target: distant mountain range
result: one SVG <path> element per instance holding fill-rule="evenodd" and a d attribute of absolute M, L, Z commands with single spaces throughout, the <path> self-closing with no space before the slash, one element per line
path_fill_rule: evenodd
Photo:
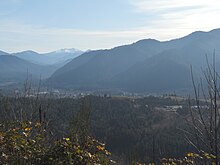
<path fill-rule="evenodd" d="M 187 90 L 192 87 L 190 71 L 190 65 L 192 65 L 196 77 L 201 77 L 201 69 L 206 67 L 206 54 L 210 62 L 212 60 L 214 49 L 216 53 L 216 64 L 220 63 L 220 51 L 219 47 L 220 43 L 220 29 L 216 29 L 208 32 L 196 31 L 182 38 L 172 40 L 163 42 L 151 39 L 147 39 L 139 41 L 130 45 L 126 45 L 107 50 L 100 50 L 87 52 L 74 59 L 59 69 L 47 80 L 47 84 L 57 88 L 66 87 L 64 88 L 87 89 L 115 89 L 136 92 L 156 92 L 179 91 Z M 218 64 L 217 68 L 220 72 L 220 68 Z"/>
<path fill-rule="evenodd" d="M 11 54 L 13 55 L 20 58 L 31 62 L 36 64 L 45 65 L 63 64 L 65 64 L 76 57 L 82 54 L 84 52 L 79 50 L 73 49 L 62 49 L 60 50 L 48 53 L 42 54 L 36 53 L 38 52 L 30 51 L 25 51 Z"/>
<path fill-rule="evenodd" d="M 61 50 L 55 51 L 50 53 L 42 54 L 40 54 L 36 52 L 30 51 L 26 51 L 17 53 L 13 53 L 11 54 L 1 51 L 0 52 L 0 85 L 3 84 L 13 83 L 24 82 L 27 76 L 27 74 L 31 75 L 32 79 L 33 80 L 42 78 L 43 79 L 49 78 L 53 72 L 73 59 L 78 56 L 82 54 L 84 52 L 74 49 L 63 49 Z"/>
<path fill-rule="evenodd" d="M 206 56 L 211 63 L 213 56 L 215 50 L 216 58 L 216 70 L 220 72 L 220 29 L 217 29 L 207 32 L 198 31 L 181 38 L 163 42 L 152 39 L 141 40 L 132 44 L 121 46 L 106 50 L 99 50 L 83 52 L 75 49 L 63 49 L 49 53 L 41 54 L 31 51 L 26 51 L 12 54 L 0 51 L 0 85 L 9 82 L 23 82 L 27 73 L 32 74 L 34 80 L 41 76 L 44 81 L 44 85 L 56 88 L 68 88 L 83 90 L 120 90 L 134 92 L 147 92 L 151 93 L 158 92 L 188 91 L 192 87 L 190 71 L 190 65 L 192 65 L 195 79 L 202 77 L 201 71 L 207 67 Z"/>

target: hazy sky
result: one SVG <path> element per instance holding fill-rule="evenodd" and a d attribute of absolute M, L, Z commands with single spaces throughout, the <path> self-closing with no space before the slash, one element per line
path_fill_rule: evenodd
<path fill-rule="evenodd" d="M 220 28 L 220 0 L 0 0 L 0 50 L 11 52 L 26 50 L 32 50 L 40 52 L 46 52 L 63 48 L 75 48 L 83 50 L 92 49 L 99 49 L 110 48 L 118 45 L 130 43 L 146 38 L 154 38 L 160 40 L 167 40 L 180 37 L 197 30 L 201 30 L 208 31 L 216 28 Z"/>

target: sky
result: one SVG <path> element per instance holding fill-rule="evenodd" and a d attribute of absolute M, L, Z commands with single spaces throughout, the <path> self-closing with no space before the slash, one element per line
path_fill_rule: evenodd
<path fill-rule="evenodd" d="M 0 0 L 0 50 L 11 53 L 26 50 L 31 50 L 43 53 L 65 48 L 74 48 L 84 50 L 106 49 L 121 45 L 132 43 L 142 39 L 152 38 L 163 41 L 182 37 L 194 31 L 208 31 L 213 29 L 220 28 L 220 0 Z"/>

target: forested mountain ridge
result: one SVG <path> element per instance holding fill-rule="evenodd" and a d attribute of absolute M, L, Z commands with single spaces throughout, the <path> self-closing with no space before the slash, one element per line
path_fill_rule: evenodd
<path fill-rule="evenodd" d="M 54 87 L 68 87 L 84 89 L 95 89 L 106 88 L 119 89 L 131 91 L 146 92 L 171 91 L 175 90 L 179 91 L 191 88 L 190 73 L 190 65 L 192 65 L 195 73 L 200 77 L 199 73 L 201 73 L 201 68 L 205 67 L 207 63 L 205 55 L 211 60 L 214 50 L 216 53 L 216 62 L 218 63 L 220 59 L 218 47 L 220 42 L 220 29 L 216 29 L 209 32 L 194 32 L 189 35 L 182 38 L 161 42 L 156 40 L 150 39 L 141 40 L 130 45 L 126 45 L 107 50 L 101 50 L 84 53 L 56 71 L 47 82 Z"/>

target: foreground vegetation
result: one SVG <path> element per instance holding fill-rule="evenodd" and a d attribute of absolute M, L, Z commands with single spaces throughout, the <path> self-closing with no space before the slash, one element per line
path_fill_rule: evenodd
<path fill-rule="evenodd" d="M 26 164 L 37 164 L 41 165 L 56 164 L 83 164 L 87 165 L 92 164 L 101 164 L 105 165 L 113 163 L 109 157 L 112 154 L 105 149 L 105 144 L 103 144 L 88 135 L 85 131 L 78 127 L 73 126 L 72 132 L 65 135 L 63 133 L 56 137 L 56 132 L 52 131 L 49 123 L 47 122 L 45 112 L 43 114 L 40 106 L 38 112 L 39 117 L 31 120 L 27 120 L 27 117 L 23 117 L 25 113 L 20 114 L 20 120 L 14 120 L 5 116 L 4 120 L 1 121 L 0 128 L 0 160 L 1 164 L 9 165 Z M 6 111 L 2 110 L 1 112 L 5 112 L 13 109 L 7 109 L 6 107 Z M 15 117 L 16 119 L 16 111 L 13 111 Z M 12 104 L 8 104 L 8 106 L 12 106 Z M 76 120 L 75 122 L 80 122 Z M 10 114 L 10 111 L 7 113 Z M 78 130 L 77 132 L 74 130 Z"/>
<path fill-rule="evenodd" d="M 173 97 L 156 97 L 150 96 L 145 98 L 141 98 L 89 96 L 77 99 L 67 98 L 57 98 L 39 97 L 35 98 L 27 97 L 6 97 L 2 96 L 0 99 L 0 119 L 1 123 L 0 128 L 0 160 L 2 164 L 116 164 L 134 164 L 137 162 L 163 164 L 205 164 L 211 164 L 216 157 L 206 149 L 205 145 L 201 144 L 201 150 L 199 151 L 187 141 L 186 131 L 193 131 L 193 128 L 189 121 L 191 120 L 191 112 L 189 108 L 189 100 L 181 98 Z M 190 100 L 192 107 L 196 105 L 196 100 Z M 172 107 L 180 107 L 172 110 Z M 201 106 L 206 103 L 201 102 Z"/>
<path fill-rule="evenodd" d="M 183 118 L 187 116 L 187 101 L 181 100 L 177 104 L 183 105 L 183 109 L 175 111 L 169 111 L 162 107 L 176 105 L 178 100 L 168 98 L 150 97 L 138 99 L 130 98 L 112 97 L 88 96 L 85 98 L 76 99 L 66 98 L 55 99 L 49 98 L 5 97 L 1 97 L 0 101 L 1 131 L 1 149 L 2 161 L 19 161 L 23 162 L 28 161 L 39 161 L 42 165 L 43 161 L 53 163 L 56 161 L 63 163 L 67 161 L 74 162 L 78 155 L 83 161 L 104 161 L 110 163 L 110 157 L 119 163 L 126 164 L 134 162 L 161 162 L 161 158 L 167 157 L 182 157 L 189 151 L 193 151 L 192 147 L 183 140 L 182 133 L 178 128 L 183 128 L 185 123 Z M 104 142 L 106 146 L 106 150 L 104 144 L 99 143 L 98 141 Z M 109 156 L 109 150 L 113 155 Z M 12 164 L 13 162 L 7 163 Z"/>

